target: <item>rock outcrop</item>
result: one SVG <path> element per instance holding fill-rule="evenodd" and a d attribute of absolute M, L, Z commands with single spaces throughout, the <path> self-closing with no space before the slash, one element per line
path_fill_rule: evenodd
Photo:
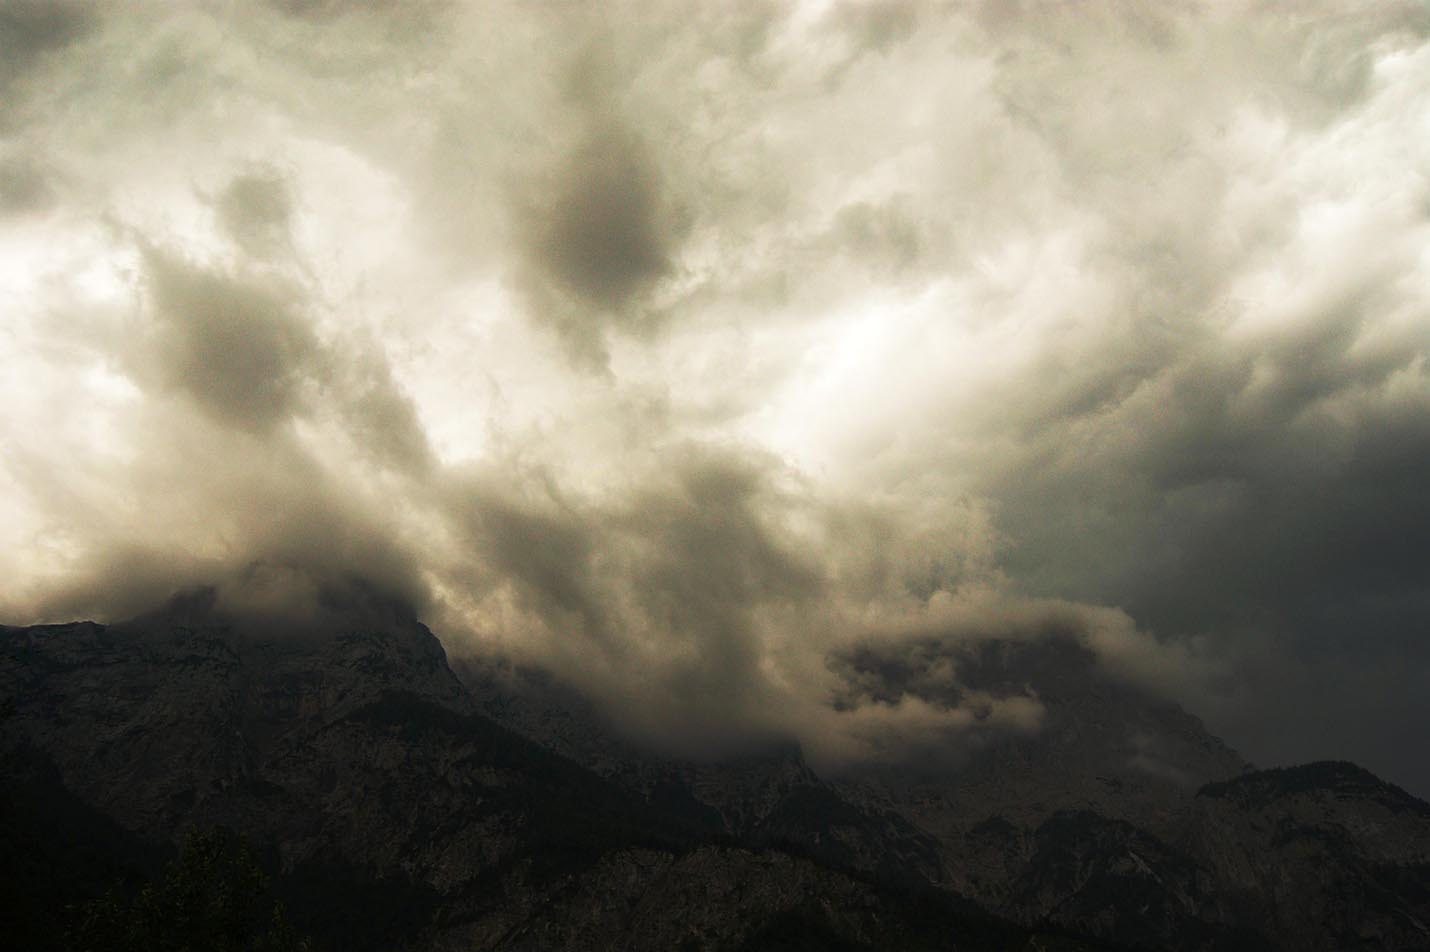
<path fill-rule="evenodd" d="M 889 934 L 910 949 L 1024 947 L 1037 933 L 999 920 L 962 899 L 909 882 L 878 879 L 799 845 L 803 832 L 828 833 L 821 813 L 788 800 L 818 779 L 796 761 L 775 770 L 778 792 L 770 801 L 755 783 L 755 802 L 728 822 L 695 798 L 669 802 L 643 796 L 491 720 L 454 676 L 437 639 L 411 616 L 366 608 L 307 630 L 273 633 L 259 620 L 227 617 L 202 596 L 123 625 L 81 624 L 0 629 L 0 681 L 9 699 L 0 722 L 0 752 L 5 764 L 3 841 L 18 848 L 7 856 L 7 882 L 42 874 L 59 883 L 74 879 L 86 864 L 96 880 L 54 895 L 33 888 L 12 929 L 38 948 L 63 948 L 64 905 L 113 885 L 133 887 L 190 828 L 224 827 L 246 836 L 268 860 L 294 924 L 333 949 L 881 948 Z"/>
<path fill-rule="evenodd" d="M 227 614 L 202 592 L 129 623 L 0 628 L 3 884 L 21 901 L 5 927 L 34 948 L 64 948 L 64 910 L 112 888 L 134 890 L 189 828 L 227 828 L 249 838 L 272 873 L 294 924 L 330 948 L 529 949 L 943 949 L 1017 948 L 1279 949 L 1430 949 L 1430 806 L 1347 763 L 1255 772 L 1189 715 L 1101 672 L 1082 648 L 1056 641 L 982 644 L 960 660 L 960 677 L 983 693 L 1033 691 L 1044 709 L 1041 730 L 999 738 L 951 764 L 878 768 L 824 778 L 788 743 L 708 762 L 655 753 L 626 738 L 571 688 L 490 659 L 450 666 L 439 640 L 400 606 L 360 591 L 301 623 Z"/>

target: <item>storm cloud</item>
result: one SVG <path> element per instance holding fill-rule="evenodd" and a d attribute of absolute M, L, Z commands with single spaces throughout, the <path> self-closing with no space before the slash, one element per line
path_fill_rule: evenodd
<path fill-rule="evenodd" d="M 972 682 L 980 645 L 1057 642 L 1111 677 L 1183 703 L 1255 761 L 1347 757 L 1423 792 L 1430 732 L 1430 367 L 1429 19 L 1420 4 L 896 3 L 566 5 L 257 1 L 229 5 L 13 3 L 0 14 L 0 359 L 5 622 L 126 616 L 205 583 L 228 603 L 300 617 L 360 589 L 412 608 L 457 652 L 499 651 L 575 682 L 630 731 L 686 751 L 791 735 L 828 763 L 892 757 L 1040 727 L 1036 694 Z"/>
<path fill-rule="evenodd" d="M 585 302 L 602 309 L 619 309 L 636 293 L 663 275 L 671 267 L 659 209 L 660 191 L 640 145 L 625 129 L 613 128 L 597 130 L 576 148 L 561 176 L 554 205 L 545 215 L 535 250 L 550 278 Z"/>
<path fill-rule="evenodd" d="M 61 0 L 15 0 L 0 11 L 0 90 L 7 90 L 10 85 L 23 79 L 27 73 L 39 67 L 46 56 L 62 49 L 84 35 L 96 19 L 94 12 L 83 3 Z"/>

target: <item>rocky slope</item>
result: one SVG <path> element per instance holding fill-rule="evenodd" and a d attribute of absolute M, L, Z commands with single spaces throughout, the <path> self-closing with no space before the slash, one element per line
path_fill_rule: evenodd
<path fill-rule="evenodd" d="M 1043 713 L 1037 731 L 996 733 L 957 764 L 880 765 L 876 770 L 848 774 L 844 786 L 864 797 L 887 803 L 941 837 L 955 837 L 996 816 L 1029 830 L 1061 811 L 1087 811 L 1127 821 L 1163 836 L 1172 834 L 1195 792 L 1206 783 L 1233 778 L 1251 766 L 1206 729 L 1198 719 L 1101 669 L 1091 651 L 1076 642 L 1056 637 L 1037 641 L 991 640 L 943 648 L 940 657 L 956 666 L 959 688 L 996 697 L 1023 694 L 1036 697 Z M 887 665 L 882 659 L 865 654 L 845 663 L 872 674 Z M 886 682 L 878 687 L 885 692 L 895 689 Z"/>
<path fill-rule="evenodd" d="M 260 621 L 227 618 L 202 594 L 123 626 L 83 624 L 0 630 L 0 686 L 9 700 L 0 719 L 7 882 L 65 884 L 63 895 L 33 887 L 6 926 L 36 948 L 63 947 L 63 935 L 45 923 L 63 918 L 63 903 L 141 880 L 170 845 L 192 827 L 234 829 L 255 842 L 277 875 L 293 921 L 329 948 L 594 949 L 879 948 L 892 927 L 907 948 L 1022 948 L 1036 933 L 996 920 L 955 896 L 870 877 L 770 836 L 737 836 L 715 829 L 697 801 L 653 802 L 487 719 L 449 669 L 436 637 L 394 606 L 368 604 L 309 630 L 275 632 Z M 818 818 L 795 809 L 795 826 Z"/>
<path fill-rule="evenodd" d="M 543 672 L 520 668 L 500 659 L 467 657 L 453 665 L 482 711 L 504 726 L 584 766 L 617 785 L 641 803 L 681 811 L 708 832 L 748 843 L 781 843 L 838 865 L 897 881 L 930 884 L 945 879 L 940 842 L 901 813 L 885 805 L 857 800 L 817 775 L 806 762 L 797 743 L 783 742 L 722 759 L 698 761 L 653 751 L 628 739 L 579 693 Z"/>
<path fill-rule="evenodd" d="M 1325 762 L 1249 774 L 1201 789 L 1179 845 L 1210 872 L 1243 919 L 1288 946 L 1305 949 L 1430 949 L 1430 806 L 1348 762 Z"/>
<path fill-rule="evenodd" d="M 1385 948 L 1430 948 L 1423 932 L 1427 847 L 1414 799 L 1364 774 L 1367 784 L 1335 784 L 1336 770 L 1311 764 L 1300 772 L 1256 771 L 1194 717 L 1101 669 L 1085 647 L 1055 637 L 1042 641 L 986 641 L 938 649 L 953 656 L 961 690 L 1037 696 L 1044 713 L 1038 732 L 1002 734 L 953 763 L 883 764 L 822 779 L 791 748 L 713 765 L 663 757 L 634 746 L 574 691 L 541 673 L 490 659 L 464 659 L 456 667 L 484 712 L 517 732 L 562 752 L 646 800 L 663 796 L 698 802 L 725 831 L 758 831 L 776 816 L 798 816 L 804 821 L 791 838 L 809 845 L 821 829 L 854 845 L 839 856 L 847 864 L 877 873 L 895 866 L 944 889 L 971 897 L 991 912 L 1030 925 L 1048 925 L 1138 948 L 1354 948 L 1362 931 Z M 896 697 L 889 660 L 868 656 L 843 659 L 857 675 L 885 678 L 872 689 Z M 1290 775 L 1311 778 L 1297 797 L 1232 798 L 1228 792 L 1276 789 Z M 1304 855 L 1284 831 L 1305 828 L 1339 849 Z"/>
<path fill-rule="evenodd" d="M 992 742 L 951 767 L 894 767 L 825 779 L 789 744 L 714 763 L 651 753 L 625 738 L 569 687 L 491 659 L 450 667 L 438 640 L 401 607 L 360 590 L 345 594 L 338 609 L 298 624 L 224 614 L 203 592 L 127 624 L 0 628 L 3 885 L 21 901 L 0 925 L 33 948 L 65 947 L 53 923 L 66 906 L 114 886 L 134 889 L 188 827 L 233 829 L 251 838 L 274 873 L 294 923 L 330 948 L 533 949 L 870 949 L 1053 948 L 1254 949 L 1430 949 L 1430 806 L 1346 763 L 1255 772 L 1185 713 L 1104 675 L 1078 646 L 1055 641 L 983 644 L 957 660 L 962 683 L 988 693 L 1034 691 L 1045 709 L 1041 731 Z"/>
<path fill-rule="evenodd" d="M 945 852 L 946 884 L 1000 914 L 1025 923 L 1049 923 L 1139 948 L 1430 949 L 1427 919 L 1430 879 L 1425 804 L 1350 765 L 1315 764 L 1289 770 L 1256 771 L 1191 715 L 1101 670 L 1085 647 L 1056 637 L 1040 641 L 987 641 L 953 650 L 961 685 L 993 694 L 1032 693 L 1044 708 L 1040 730 L 1026 734 L 1008 733 L 975 751 L 953 769 L 885 767 L 844 777 L 840 787 L 855 801 L 885 805 L 936 837 Z M 862 661 L 878 672 L 879 658 Z"/>

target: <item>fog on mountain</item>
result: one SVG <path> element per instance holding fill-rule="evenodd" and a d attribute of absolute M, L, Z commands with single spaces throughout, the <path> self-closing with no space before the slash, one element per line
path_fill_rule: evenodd
<path fill-rule="evenodd" d="M 1430 191 L 1430 22 L 1420 4 L 867 3 L 558 5 L 465 1 L 247 0 L 222 5 L 15 0 L 0 7 L 0 530 L 0 732 L 6 880 L 34 948 L 213 945 L 332 948 L 1421 948 L 1430 943 L 1426 791 L 1430 791 L 1430 502 Z"/>

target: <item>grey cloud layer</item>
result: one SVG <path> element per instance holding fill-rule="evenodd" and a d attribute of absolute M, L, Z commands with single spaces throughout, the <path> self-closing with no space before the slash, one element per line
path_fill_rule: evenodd
<path fill-rule="evenodd" d="M 8 91 L 11 84 L 17 82 L 44 57 L 64 47 L 87 32 L 95 18 L 94 12 L 81 3 L 58 0 L 15 0 L 0 11 L 0 90 Z"/>
<path fill-rule="evenodd" d="M 363 576 L 424 614 L 454 645 L 493 644 L 580 681 L 632 728 L 686 746 L 792 732 L 828 759 L 890 756 L 990 730 L 1036 730 L 1036 698 L 978 692 L 951 674 L 988 638 L 1072 638 L 1111 672 L 1186 701 L 1258 760 L 1345 755 L 1422 789 L 1430 780 L 1408 755 L 1428 743 L 1430 461 L 1430 196 L 1423 101 L 1430 83 L 1430 24 L 1419 4 L 1079 4 L 619 5 L 598 10 L 526 4 L 272 2 L 225 8 L 141 3 L 121 11 L 27 1 L 0 12 L 0 168 L 1 290 L 19 303 L 0 346 L 11 367 L 0 491 L 14 496 L 15 588 L 0 600 L 11 619 L 135 610 L 181 586 L 224 577 L 230 601 L 292 605 Z"/>
<path fill-rule="evenodd" d="M 309 330 L 291 310 L 280 292 L 242 284 L 199 272 L 153 252 L 146 256 L 153 300 L 150 309 L 156 326 L 155 357 L 165 384 L 183 391 L 222 423 L 264 431 L 296 414 L 300 408 L 303 371 L 319 349 Z"/>

